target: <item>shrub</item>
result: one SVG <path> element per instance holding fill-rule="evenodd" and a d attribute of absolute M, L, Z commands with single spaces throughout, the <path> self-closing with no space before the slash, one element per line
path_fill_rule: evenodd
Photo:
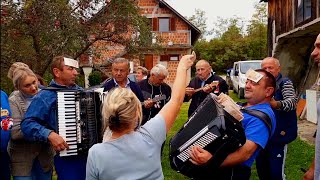
<path fill-rule="evenodd" d="M 102 80 L 102 76 L 101 72 L 97 71 L 93 71 L 92 74 L 91 72 L 88 78 L 89 82 L 89 86 L 91 87 L 97 85 L 99 85 L 100 84 Z"/>

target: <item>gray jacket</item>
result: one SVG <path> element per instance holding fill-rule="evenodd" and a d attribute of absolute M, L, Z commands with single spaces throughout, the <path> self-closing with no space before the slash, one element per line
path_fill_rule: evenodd
<path fill-rule="evenodd" d="M 28 107 L 27 106 L 27 100 L 23 94 L 19 91 L 14 91 L 9 98 L 9 102 L 12 114 L 13 122 L 13 127 L 11 131 L 11 138 L 9 142 L 8 148 L 8 152 L 11 159 L 11 171 L 13 176 L 30 176 L 32 168 L 33 163 L 36 158 L 38 159 L 44 171 L 46 172 L 53 169 L 53 158 L 55 154 L 54 150 L 49 143 L 37 142 L 31 142 L 24 139 L 23 134 L 21 130 L 20 124 Z"/>

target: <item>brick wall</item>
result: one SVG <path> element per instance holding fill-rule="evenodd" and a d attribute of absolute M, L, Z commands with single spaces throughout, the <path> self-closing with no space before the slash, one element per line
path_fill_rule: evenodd
<path fill-rule="evenodd" d="M 190 39 L 191 34 L 189 25 L 181 19 L 168 8 L 160 8 L 158 5 L 158 1 L 154 0 L 139 0 L 138 4 L 141 8 L 141 14 L 149 18 L 162 17 L 171 17 L 175 18 L 175 31 L 165 32 L 155 32 L 162 40 L 161 44 L 167 47 L 164 53 L 167 54 L 177 54 L 181 56 L 187 54 L 191 52 L 191 48 L 188 49 L 176 47 L 174 49 L 168 45 L 170 41 L 175 45 L 180 45 L 191 46 Z M 94 44 L 92 49 L 93 53 L 93 64 L 104 64 L 106 59 L 107 59 L 121 52 L 125 48 L 117 44 L 107 43 L 103 41 L 99 41 Z M 175 79 L 176 69 L 179 61 L 160 61 L 160 54 L 153 54 L 153 66 L 159 63 L 163 64 L 168 67 L 169 74 L 166 81 L 170 86 Z M 139 57 L 131 57 L 130 60 L 133 60 L 134 64 L 134 71 L 140 65 L 140 61 Z M 110 67 L 105 67 L 106 74 L 111 75 Z M 84 62 L 88 61 L 82 60 Z"/>

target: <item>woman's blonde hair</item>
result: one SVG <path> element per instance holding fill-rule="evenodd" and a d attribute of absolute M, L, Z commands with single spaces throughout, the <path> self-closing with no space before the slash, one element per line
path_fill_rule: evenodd
<path fill-rule="evenodd" d="M 142 108 L 141 104 L 139 100 L 136 96 L 130 89 L 118 87 L 108 92 L 103 102 L 102 112 L 103 126 L 103 133 L 108 129 L 112 131 L 121 132 L 130 128 L 133 126 L 139 127 L 141 123 L 142 119 Z M 138 119 L 134 119 L 138 116 Z"/>
<path fill-rule="evenodd" d="M 20 67 L 24 67 L 28 68 L 30 67 L 26 64 L 22 62 L 17 62 L 13 63 L 10 67 L 8 71 L 7 77 L 12 80 L 13 75 L 13 71 L 14 72 L 16 68 Z"/>
<path fill-rule="evenodd" d="M 30 69 L 29 68 L 26 64 L 19 62 L 15 62 L 17 63 L 12 64 L 8 72 L 8 79 L 9 77 L 12 81 L 15 89 L 19 90 L 20 88 L 21 82 L 26 79 L 26 77 L 30 76 L 34 76 L 37 81 L 37 78 L 34 72 Z"/>

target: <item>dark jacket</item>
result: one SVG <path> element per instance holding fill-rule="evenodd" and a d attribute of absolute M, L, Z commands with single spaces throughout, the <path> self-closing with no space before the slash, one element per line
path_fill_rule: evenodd
<path fill-rule="evenodd" d="M 192 114 L 200 104 L 206 97 L 209 94 L 203 91 L 198 91 L 191 96 L 193 97 L 190 97 L 186 95 L 184 101 L 186 102 L 192 99 L 189 108 L 188 112 L 188 116 L 189 118 Z M 226 94 L 228 93 L 228 85 L 227 85 L 225 80 L 219 76 L 218 75 L 214 75 L 212 74 L 205 82 L 205 84 L 209 84 L 214 81 L 219 81 L 219 84 L 216 90 L 213 90 L 212 93 L 214 93 L 217 95 L 218 95 L 222 92 Z M 202 81 L 197 77 L 196 77 L 192 79 L 189 84 L 188 87 L 193 87 L 191 88 L 197 89 L 201 87 L 201 83 Z"/>
<path fill-rule="evenodd" d="M 137 97 L 140 101 L 141 102 L 145 101 L 144 100 L 142 92 L 139 86 L 134 82 L 129 79 L 128 78 L 129 82 L 129 86 L 132 91 Z M 116 87 L 116 85 L 113 78 L 109 80 L 103 85 L 104 89 L 104 92 L 107 91 L 111 90 L 112 88 Z"/>
<path fill-rule="evenodd" d="M 271 140 L 272 143 L 277 143 L 286 144 L 291 142 L 296 139 L 298 130 L 297 127 L 297 119 L 296 110 L 295 108 L 289 111 L 285 111 L 281 109 L 274 109 L 274 112 L 276 116 L 276 129 L 274 135 Z M 278 101 L 284 100 L 283 94 L 284 84 L 285 83 L 290 80 L 290 79 L 279 74 L 277 78 L 277 88 L 274 97 L 275 100 Z"/>
<path fill-rule="evenodd" d="M 153 106 L 150 108 L 145 108 L 143 105 L 143 116 L 142 125 L 155 116 L 169 100 L 171 96 L 171 87 L 165 83 L 159 86 L 155 86 L 149 83 L 147 78 L 138 83 L 142 91 L 144 98 L 144 100 L 151 99 L 158 97 L 162 95 L 164 95 L 167 97 L 163 100 L 162 100 L 155 102 Z"/>

